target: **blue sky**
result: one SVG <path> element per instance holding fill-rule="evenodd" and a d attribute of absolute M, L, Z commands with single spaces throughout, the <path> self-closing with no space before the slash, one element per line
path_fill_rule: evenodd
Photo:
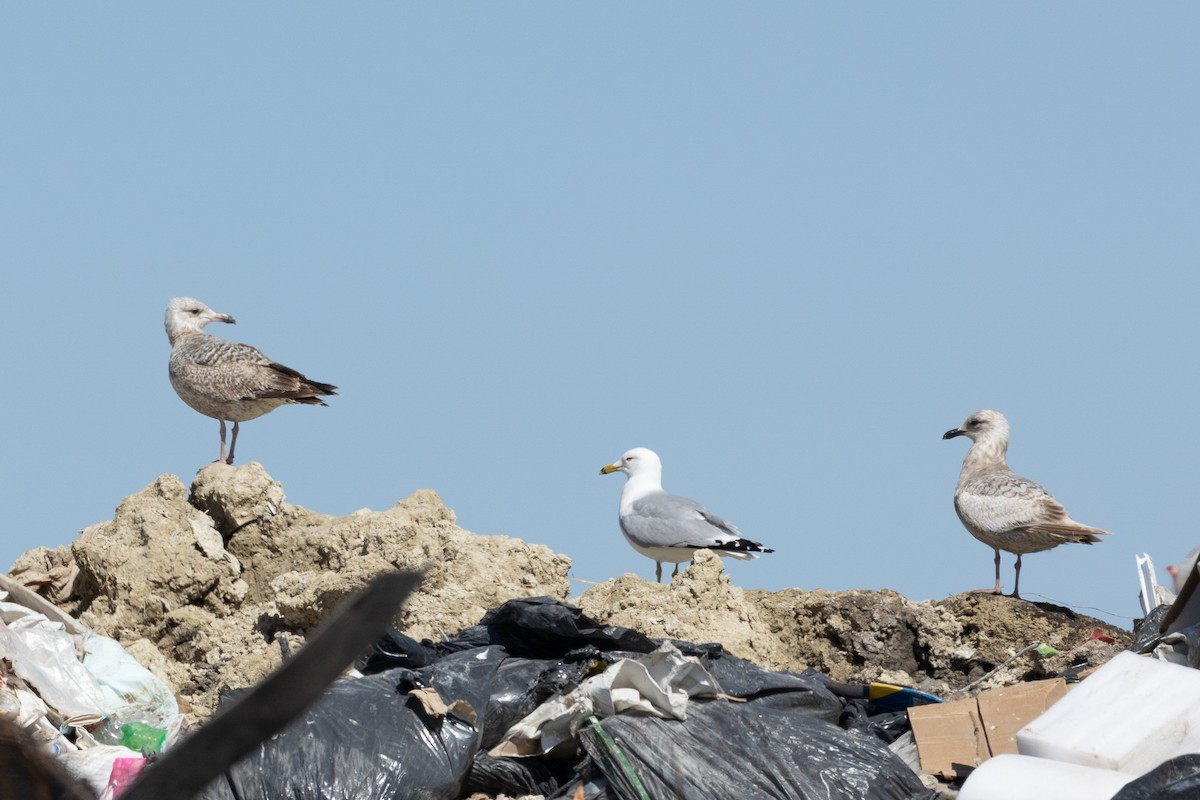
<path fill-rule="evenodd" d="M 331 514 L 388 507 L 417 488 L 437 489 L 467 530 L 539 541 L 573 558 L 575 577 L 598 582 L 630 571 L 653 578 L 653 564 L 626 547 L 615 521 L 622 479 L 597 470 L 638 444 L 660 452 L 666 489 L 699 500 L 778 552 L 728 569 L 743 588 L 890 588 L 920 600 L 992 585 L 992 551 L 967 535 L 952 511 L 952 491 L 967 441 L 939 438 L 978 407 L 1002 410 L 1013 425 L 1010 465 L 1048 487 L 1079 520 L 1114 532 L 1102 545 L 1063 547 L 1025 559 L 1022 590 L 1116 620 L 1137 615 L 1136 552 L 1172 564 L 1198 542 L 1193 520 L 1197 318 L 1200 176 L 1199 9 L 1187 4 L 824 5 L 610 4 L 210 4 L 190 6 L 115 3 L 96 6 L 9 5 L 0 10 L 3 177 L 0 181 L 5 336 L 4 565 L 34 546 L 64 544 L 164 472 L 189 477 L 217 453 L 217 423 L 186 408 L 169 387 L 163 311 L 171 295 L 190 294 L 240 320 L 210 332 L 256 345 L 273 358 L 343 390 L 325 409 L 289 407 L 242 426 L 238 461 L 258 460 L 283 484 L 290 502 Z"/>

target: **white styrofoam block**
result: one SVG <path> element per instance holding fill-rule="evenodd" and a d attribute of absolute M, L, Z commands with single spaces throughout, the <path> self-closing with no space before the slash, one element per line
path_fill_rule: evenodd
<path fill-rule="evenodd" d="M 1127 783 L 1135 779 L 1135 775 L 1028 756 L 1003 753 L 988 760 L 970 774 L 959 793 L 958 800 L 1012 800 L 1016 798 L 1052 797 L 1056 800 L 1109 800 Z"/>
<path fill-rule="evenodd" d="M 1139 775 L 1180 754 L 1200 751 L 1200 670 L 1122 652 L 1074 688 L 1061 700 L 1018 732 L 1015 740 L 1021 754 Z"/>

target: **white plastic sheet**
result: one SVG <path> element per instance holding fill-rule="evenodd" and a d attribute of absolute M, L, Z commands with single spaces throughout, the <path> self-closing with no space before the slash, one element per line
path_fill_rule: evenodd
<path fill-rule="evenodd" d="M 13 603 L 0 603 L 0 656 L 12 664 L 14 672 L 23 680 L 69 725 L 91 725 L 104 719 L 106 702 L 102 691 L 79 659 L 74 637 L 65 631 L 60 623 L 50 621 L 44 616 Z"/>
<path fill-rule="evenodd" d="M 656 651 L 636 659 L 624 659 L 611 665 L 601 674 L 584 681 L 569 694 L 554 696 L 512 727 L 489 753 L 494 756 L 519 756 L 549 752 L 560 745 L 575 741 L 579 725 L 589 717 L 602 718 L 623 713 L 637 713 L 679 720 L 685 719 L 689 698 L 718 695 L 721 689 L 696 658 L 685 656 L 669 642 L 664 642 Z"/>

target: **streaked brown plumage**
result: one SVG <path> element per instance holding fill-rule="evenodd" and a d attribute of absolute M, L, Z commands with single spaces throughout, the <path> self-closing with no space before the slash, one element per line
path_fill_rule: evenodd
<path fill-rule="evenodd" d="M 183 401 L 198 412 L 220 421 L 221 446 L 218 462 L 232 463 L 240 423 L 259 417 L 285 404 L 327 405 L 320 397 L 338 394 L 336 386 L 311 380 L 298 371 L 273 361 L 256 348 L 249 345 L 230 342 L 203 332 L 202 327 L 213 321 L 235 323 L 234 317 L 214 311 L 198 300 L 185 296 L 171 299 L 166 311 L 165 326 L 172 349 L 169 364 L 169 375 L 172 386 Z M 226 421 L 233 421 L 233 434 L 227 455 L 225 449 Z"/>

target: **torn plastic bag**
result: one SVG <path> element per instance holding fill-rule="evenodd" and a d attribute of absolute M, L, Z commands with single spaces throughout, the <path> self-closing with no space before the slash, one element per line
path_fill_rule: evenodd
<path fill-rule="evenodd" d="M 58 756 L 58 761 L 70 775 L 93 790 L 98 798 L 109 783 L 114 764 L 118 759 L 141 759 L 140 754 L 125 747 L 112 745 L 96 745 L 82 750 L 66 751 Z"/>
<path fill-rule="evenodd" d="M 546 699 L 557 693 L 569 691 L 585 678 L 597 662 L 602 663 L 604 656 L 593 647 L 586 647 L 555 659 L 505 658 L 498 666 L 485 707 L 480 712 L 481 748 L 490 749 L 511 725 L 531 712 Z M 453 661 L 440 662 L 441 655 L 394 630 L 374 645 L 370 653 L 359 660 L 359 669 L 365 674 L 373 674 L 403 666 L 410 668 L 415 664 L 425 666 L 441 663 L 445 670 Z M 464 650 L 458 653 L 470 653 L 476 651 Z"/>
<path fill-rule="evenodd" d="M 1200 754 L 1186 754 L 1167 761 L 1144 775 L 1127 784 L 1114 796 L 1111 800 L 1192 800 L 1200 795 Z"/>
<path fill-rule="evenodd" d="M 164 728 L 179 714 L 177 702 L 171 689 L 129 654 L 116 640 L 90 632 L 83 638 L 84 648 L 83 665 L 100 686 L 112 709 L 118 709 L 124 706 L 133 706 L 142 709 Z"/>
<path fill-rule="evenodd" d="M 1129 649 L 1136 653 L 1151 653 L 1155 658 L 1200 669 L 1200 623 L 1166 634 L 1160 633 L 1159 629 L 1162 618 L 1166 615 L 1158 612 L 1171 610 L 1171 606 L 1160 606 L 1152 611 L 1150 615 L 1136 628 L 1134 642 Z"/>
<path fill-rule="evenodd" d="M 511 726 L 536 708 L 563 685 L 575 686 L 586 673 L 586 664 L 578 665 L 574 672 L 560 660 L 510 659 L 502 647 L 491 646 L 450 654 L 430 666 L 412 672 L 414 682 L 436 687 L 445 699 L 462 699 L 469 703 L 477 714 L 476 726 L 480 735 L 480 747 L 489 747 L 498 742 Z"/>
<path fill-rule="evenodd" d="M 1162 604 L 1151 610 L 1149 614 L 1137 622 L 1134 628 L 1134 639 L 1129 649 L 1134 652 L 1141 653 L 1149 652 L 1156 644 L 1161 635 L 1161 626 L 1163 620 L 1171 609 L 1170 604 Z"/>
<path fill-rule="evenodd" d="M 89 725 L 103 720 L 106 710 L 106 702 L 101 690 L 79 659 L 73 635 L 63 630 L 61 625 L 15 604 L 2 603 L 8 623 L 0 622 L 0 656 L 11 663 L 15 672 L 69 725 Z M 16 619 L 10 613 L 15 609 L 21 612 Z"/>
<path fill-rule="evenodd" d="M 602 651 L 619 650 L 647 653 L 657 648 L 657 642 L 632 629 L 604 625 L 586 616 L 580 609 L 548 597 L 535 597 L 509 601 L 487 612 L 479 624 L 465 629 L 451 639 L 434 645 L 446 653 L 488 645 L 501 645 L 511 656 L 531 658 L 557 658 L 572 650 L 589 645 Z"/>
<path fill-rule="evenodd" d="M 514 724 L 532 712 L 555 694 L 572 689 L 587 677 L 590 667 L 589 662 L 570 663 L 558 660 L 520 659 L 506 659 L 499 665 L 493 678 L 486 704 L 480 716 L 481 750 L 487 750 L 494 746 Z"/>
<path fill-rule="evenodd" d="M 117 641 L 89 631 L 83 638 L 85 651 L 83 665 L 99 686 L 105 696 L 108 719 L 103 727 L 93 732 L 98 741 L 108 744 L 122 744 L 137 750 L 146 749 L 156 752 L 161 748 L 161 741 L 153 747 L 141 742 L 134 731 L 140 726 L 162 731 L 164 739 L 168 729 L 176 725 L 179 714 L 177 702 L 171 689 L 125 651 Z"/>
<path fill-rule="evenodd" d="M 583 726 L 580 731 L 584 747 L 608 780 L 609 790 L 600 796 L 628 800 L 666 800 L 770 798 L 797 800 L 934 800 L 938 795 L 924 788 L 917 776 L 876 738 L 844 730 L 815 717 L 775 708 L 761 699 L 743 703 L 715 700 L 692 703 L 685 721 L 625 714 Z"/>
<path fill-rule="evenodd" d="M 686 718 L 689 699 L 696 697 L 714 697 L 720 693 L 720 687 L 697 658 L 685 656 L 669 642 L 664 642 L 656 651 L 633 659 L 620 659 L 600 674 L 585 680 L 570 692 L 553 697 L 513 726 L 489 753 L 495 756 L 521 756 L 555 751 L 573 753 L 577 749 L 576 734 L 582 720 L 592 715 L 602 717 L 631 712 L 680 719 Z"/>
<path fill-rule="evenodd" d="M 463 699 L 473 707 L 483 708 L 504 653 L 496 647 L 451 656 L 421 671 L 398 669 L 333 684 L 312 708 L 205 789 L 200 800 L 224 800 L 285 797 L 291 800 L 362 800 L 391 799 L 450 800 L 459 796 L 461 783 L 470 767 L 480 739 L 472 721 L 458 712 L 432 717 L 422 702 L 408 693 L 423 686 L 433 687 L 447 705 Z"/>
<path fill-rule="evenodd" d="M 5 684 L 0 690 L 0 716 L 14 722 L 22 728 L 29 728 L 40 718 L 44 717 L 51 711 L 44 701 L 33 692 L 23 688 L 18 688 L 14 683 L 25 685 L 21 682 L 5 675 Z"/>

